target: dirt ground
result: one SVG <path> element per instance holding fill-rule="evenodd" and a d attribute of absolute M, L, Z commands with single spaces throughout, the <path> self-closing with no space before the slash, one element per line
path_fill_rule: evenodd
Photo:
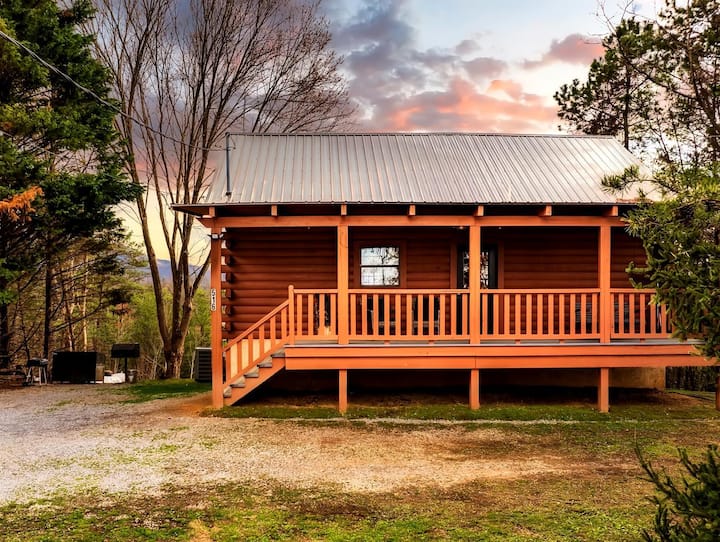
<path fill-rule="evenodd" d="M 169 485 L 180 487 L 207 483 L 276 481 L 300 487 L 324 485 L 350 491 L 384 492 L 407 486 L 448 487 L 480 479 L 512 479 L 545 474 L 560 474 L 585 467 L 568 463 L 567 457 L 548 455 L 508 459 L 485 456 L 480 462 L 473 450 L 498 445 L 507 448 L 509 436 L 488 426 L 469 432 L 460 424 L 435 424 L 420 431 L 385 424 L 352 422 L 322 423 L 200 417 L 200 413 L 209 403 L 209 395 L 135 403 L 123 403 L 122 387 L 55 385 L 0 391 L 0 503 L 19 502 L 96 490 L 106 494 L 141 491 L 158 492 Z"/>

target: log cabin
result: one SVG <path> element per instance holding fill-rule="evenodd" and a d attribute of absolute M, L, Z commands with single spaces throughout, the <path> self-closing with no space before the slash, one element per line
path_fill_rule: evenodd
<path fill-rule="evenodd" d="M 631 261 L 642 266 L 645 255 L 640 241 L 627 235 L 623 218 L 639 202 L 635 193 L 611 193 L 602 188 L 602 178 L 642 164 L 613 138 L 593 136 L 548 136 L 445 133 L 409 134 L 374 134 L 232 135 L 224 166 L 220 167 L 204 202 L 174 206 L 177 211 L 193 214 L 209 231 L 211 240 L 212 400 L 215 407 L 234 404 L 281 371 L 336 371 L 340 412 L 348 408 L 348 379 L 363 371 L 442 371 L 465 375 L 470 408 L 479 408 L 482 371 L 505 369 L 534 371 L 534 379 L 557 370 L 582 370 L 592 375 L 599 411 L 609 410 L 609 386 L 621 385 L 627 375 L 655 367 L 663 386 L 664 367 L 711 364 L 693 353 L 694 345 L 673 339 L 666 307 L 654 304 L 653 290 L 633 288 L 625 269 Z"/>

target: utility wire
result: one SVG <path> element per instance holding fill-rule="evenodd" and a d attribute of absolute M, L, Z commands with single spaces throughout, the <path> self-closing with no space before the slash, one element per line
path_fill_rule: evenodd
<path fill-rule="evenodd" d="M 80 90 L 123 117 L 161 137 L 192 149 L 204 151 L 215 151 L 226 150 L 222 147 L 206 147 L 188 144 L 181 140 L 167 134 L 130 115 L 115 105 L 101 97 L 92 90 L 86 87 L 52 64 L 44 59 L 35 52 L 11 36 L 0 30 L 0 36 L 29 55 L 42 65 L 63 78 Z"/>

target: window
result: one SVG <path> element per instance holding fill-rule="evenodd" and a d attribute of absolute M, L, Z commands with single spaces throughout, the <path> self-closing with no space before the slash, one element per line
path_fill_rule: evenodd
<path fill-rule="evenodd" d="M 361 286 L 400 286 L 400 251 L 398 246 L 385 246 L 383 247 L 365 247 L 360 249 L 360 282 Z"/>

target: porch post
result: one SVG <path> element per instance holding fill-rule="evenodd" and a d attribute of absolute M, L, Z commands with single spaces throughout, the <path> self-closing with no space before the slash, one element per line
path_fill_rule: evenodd
<path fill-rule="evenodd" d="M 480 320 L 481 304 L 480 300 L 481 292 L 481 226 L 472 224 L 469 228 L 469 322 L 470 344 L 476 344 L 480 342 L 480 338 L 481 324 Z"/>
<path fill-rule="evenodd" d="M 348 225 L 337 225 L 337 308 L 338 312 L 337 323 L 338 344 L 349 344 L 349 296 L 348 292 L 349 286 L 349 249 L 348 244 L 349 240 Z"/>
<path fill-rule="evenodd" d="M 599 368 L 598 391 L 598 411 L 605 413 L 609 412 L 609 368 Z"/>
<path fill-rule="evenodd" d="M 475 410 L 479 409 L 480 405 L 480 373 L 479 369 L 470 369 L 470 391 L 469 406 L 471 410 Z"/>
<path fill-rule="evenodd" d="M 212 378 L 212 408 L 220 408 L 224 406 L 223 391 L 223 373 L 222 330 L 221 289 L 221 228 L 212 227 L 211 232 L 210 250 L 211 292 L 211 356 Z"/>
<path fill-rule="evenodd" d="M 347 388 L 348 380 L 347 369 L 339 369 L 339 405 L 338 409 L 341 414 L 345 414 L 347 412 L 348 404 L 348 397 Z"/>
<path fill-rule="evenodd" d="M 600 309 L 599 323 L 600 343 L 606 343 L 610 342 L 613 323 L 612 302 L 610 291 L 611 283 L 611 227 L 607 225 L 601 225 L 599 229 L 598 268 L 598 278 L 600 293 L 599 305 Z"/>

